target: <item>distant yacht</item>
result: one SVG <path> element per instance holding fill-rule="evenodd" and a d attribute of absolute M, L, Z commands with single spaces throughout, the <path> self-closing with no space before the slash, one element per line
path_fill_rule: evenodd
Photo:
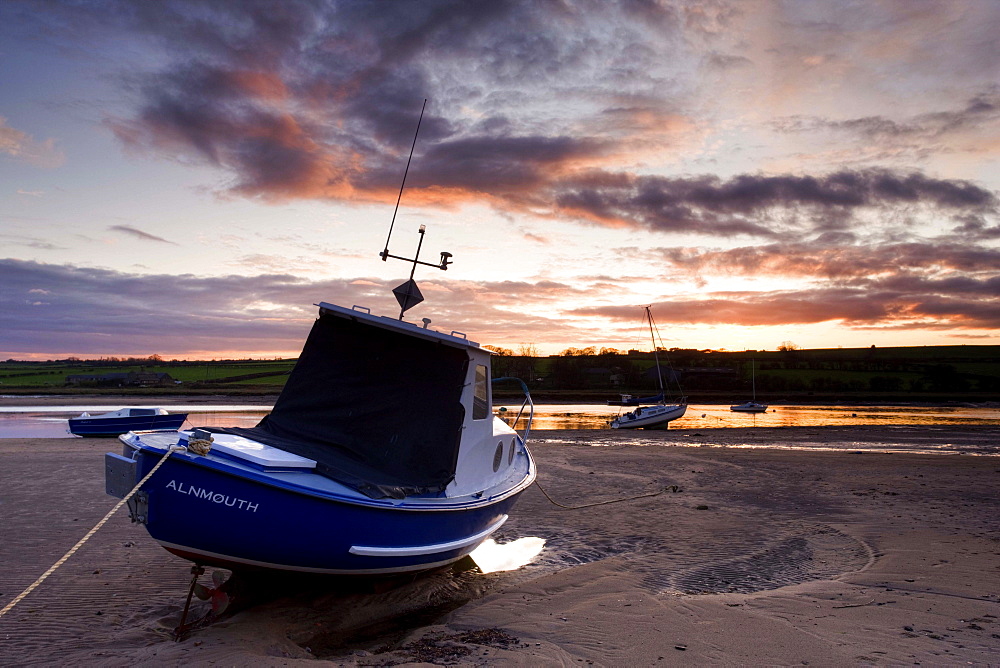
<path fill-rule="evenodd" d="M 730 410 L 734 412 L 755 413 L 762 413 L 767 411 L 768 407 L 767 405 L 756 402 L 755 381 L 755 375 L 754 362 L 753 359 L 751 363 L 753 400 L 740 404 L 731 406 Z"/>
<path fill-rule="evenodd" d="M 654 327 L 650 307 L 645 308 L 651 336 L 653 340 L 653 350 L 659 385 L 659 395 L 634 400 L 630 395 L 623 395 L 621 402 L 614 402 L 619 405 L 637 405 L 643 403 L 655 403 L 650 406 L 639 406 L 633 411 L 618 416 L 610 424 L 611 429 L 638 429 L 642 428 L 665 429 L 669 421 L 682 417 L 687 409 L 686 397 L 681 397 L 676 404 L 666 404 L 664 400 L 665 395 L 661 369 L 657 352 L 656 339 L 653 333 Z"/>

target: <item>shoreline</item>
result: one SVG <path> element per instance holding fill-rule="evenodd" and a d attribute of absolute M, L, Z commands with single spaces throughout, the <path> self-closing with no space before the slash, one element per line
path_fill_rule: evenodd
<path fill-rule="evenodd" d="M 754 430 L 726 430 L 717 448 L 682 441 L 688 429 L 644 434 L 585 431 L 543 431 L 532 447 L 544 492 L 565 505 L 616 502 L 572 511 L 554 506 L 536 489 L 528 489 L 496 538 L 502 544 L 530 536 L 546 540 L 544 550 L 532 563 L 516 571 L 487 574 L 446 571 L 370 587 L 311 581 L 174 642 L 168 632 L 178 623 L 190 577 L 190 564 L 167 553 L 121 511 L 48 580 L 0 621 L 0 661 L 5 665 L 306 665 L 354 666 L 422 663 L 517 666 L 551 665 L 860 664 L 992 664 L 1000 650 L 1000 498 L 996 495 L 1000 466 L 995 458 L 735 447 Z M 87 532 L 114 505 L 103 489 L 103 452 L 118 450 L 116 439 L 6 439 L 0 448 L 0 505 L 7 508 L 0 559 L 5 566 L 0 605 L 7 603 Z M 881 430 L 901 443 L 930 439 L 996 443 L 997 429 Z M 792 446 L 817 429 L 772 429 L 767 437 Z M 846 444 L 859 436 L 857 427 L 824 432 Z M 192 615 L 203 615 L 207 604 L 196 600 Z"/>
<path fill-rule="evenodd" d="M 236 405 L 273 404 L 279 393 L 234 393 L 228 392 L 202 393 L 101 393 L 97 392 L 77 393 L 47 393 L 33 394 L 27 391 L 12 393 L 0 391 L 0 406 L 21 406 L 61 404 L 68 405 L 105 404 L 119 404 L 123 406 L 178 403 L 182 404 L 199 403 L 210 405 L 229 404 Z M 945 401 L 899 401 L 871 399 L 834 401 L 799 398 L 776 401 L 772 399 L 770 407 L 794 406 L 836 406 L 866 408 L 878 406 L 901 407 L 953 408 L 957 407 L 1000 408 L 1000 401 L 987 399 L 980 401 L 961 400 Z M 559 405 L 591 405 L 606 406 L 606 400 L 590 396 L 577 399 L 558 398 L 554 399 L 537 398 L 536 404 Z M 708 401 L 691 401 L 690 405 L 729 406 L 733 402 L 718 400 Z M 506 405 L 505 399 L 522 400 L 520 396 L 494 395 L 494 407 Z"/>
<path fill-rule="evenodd" d="M 233 390 L 177 392 L 146 391 L 126 392 L 43 392 L 0 388 L 0 406 L 21 406 L 61 404 L 73 406 L 95 403 L 128 405 L 135 404 L 203 403 L 208 404 L 247 404 L 274 403 L 280 392 L 249 391 L 243 392 Z M 883 397 L 843 397 L 839 398 L 795 397 L 760 399 L 772 407 L 793 406 L 838 406 L 864 408 L 878 406 L 928 408 L 1000 408 L 1000 401 L 994 395 L 981 396 L 969 396 L 959 399 L 949 399 L 921 397 L 903 400 L 896 396 Z M 554 395 L 544 392 L 533 393 L 536 404 L 562 405 L 586 405 L 605 406 L 608 398 L 605 394 Z M 715 397 L 695 397 L 689 405 L 727 406 L 744 400 Z M 522 395 L 495 393 L 493 399 L 494 407 L 521 401 Z"/>

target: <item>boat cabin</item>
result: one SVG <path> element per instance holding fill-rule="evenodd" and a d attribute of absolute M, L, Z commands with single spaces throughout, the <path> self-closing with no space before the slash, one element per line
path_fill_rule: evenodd
<path fill-rule="evenodd" d="M 346 308 L 324 302 L 299 358 L 271 413 L 252 429 L 232 428 L 224 430 L 316 461 L 316 471 L 373 498 L 402 498 L 415 495 L 462 495 L 489 488 L 508 474 L 516 450 L 524 447 L 516 433 L 493 416 L 489 352 L 459 332 L 445 333 L 393 318 L 373 315 L 363 307 Z"/>

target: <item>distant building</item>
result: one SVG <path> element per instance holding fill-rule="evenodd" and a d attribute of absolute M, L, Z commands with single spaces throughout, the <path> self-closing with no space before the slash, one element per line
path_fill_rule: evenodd
<path fill-rule="evenodd" d="M 162 372 L 140 372 L 136 373 L 130 373 L 127 384 L 131 386 L 141 386 L 139 387 L 165 385 L 173 383 L 173 379 L 169 374 Z"/>
<path fill-rule="evenodd" d="M 169 374 L 161 372 L 133 372 L 119 373 L 91 374 L 80 374 L 66 375 L 65 384 L 75 386 L 122 387 L 144 387 L 165 385 L 173 383 L 173 379 Z"/>

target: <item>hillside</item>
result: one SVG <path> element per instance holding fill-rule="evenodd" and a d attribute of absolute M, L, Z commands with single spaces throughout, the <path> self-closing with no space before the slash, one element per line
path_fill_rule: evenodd
<path fill-rule="evenodd" d="M 727 352 L 688 350 L 660 351 L 661 362 L 671 370 L 664 376 L 669 392 L 678 393 L 678 385 L 692 403 L 726 403 L 749 399 L 754 384 L 758 399 L 770 402 L 988 402 L 1000 400 L 1000 346 L 928 346 L 910 347 Z M 275 394 L 281 389 L 296 360 L 165 361 L 154 357 L 140 360 L 65 360 L 46 362 L 0 361 L 0 394 L 47 394 L 125 392 L 145 395 L 168 394 Z M 494 377 L 513 375 L 527 380 L 536 400 L 603 401 L 619 393 L 646 394 L 657 390 L 652 352 L 614 353 L 524 357 L 507 354 L 494 356 Z M 503 387 L 497 387 L 497 396 L 505 396 Z"/>

